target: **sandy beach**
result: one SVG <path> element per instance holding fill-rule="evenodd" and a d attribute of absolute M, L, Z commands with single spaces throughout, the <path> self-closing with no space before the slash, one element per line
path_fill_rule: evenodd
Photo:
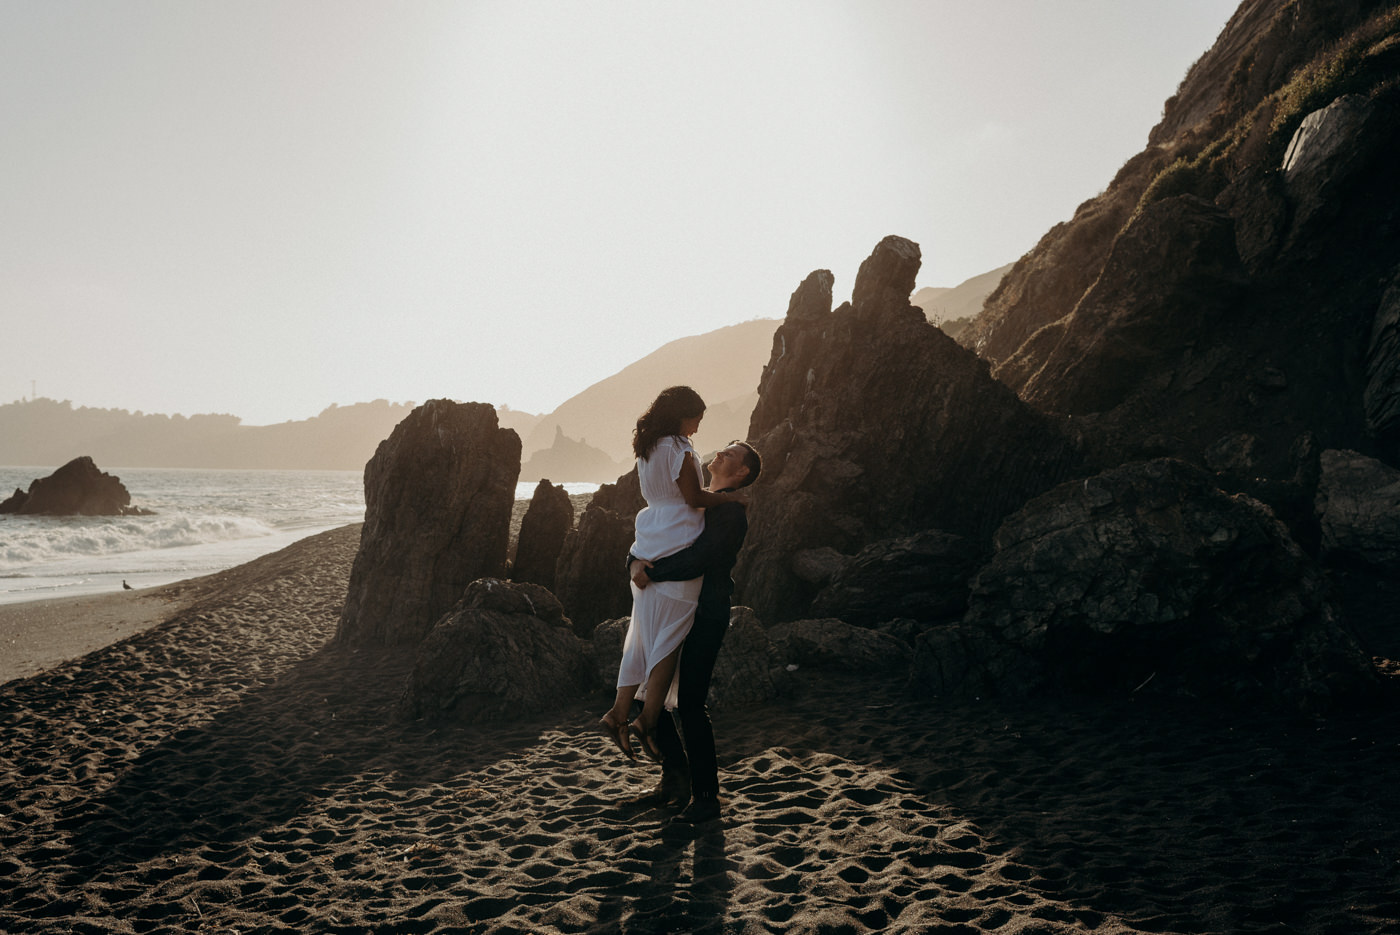
<path fill-rule="evenodd" d="M 870 684 L 839 673 L 803 671 L 784 704 L 717 712 L 725 817 L 698 830 L 668 825 L 668 813 L 627 806 L 656 776 L 619 760 L 594 729 L 600 698 L 572 699 L 551 717 L 487 728 L 436 727 L 391 719 L 407 660 L 329 648 L 359 534 L 348 526 L 235 569 L 146 594 L 0 608 L 0 626 L 26 620 L 35 646 L 0 690 L 0 927 L 4 932 L 625 932 L 1400 933 L 1400 720 L 1396 704 L 1316 720 L 1133 699 L 914 702 L 894 684 Z M 83 629 L 111 644 L 84 653 Z"/>

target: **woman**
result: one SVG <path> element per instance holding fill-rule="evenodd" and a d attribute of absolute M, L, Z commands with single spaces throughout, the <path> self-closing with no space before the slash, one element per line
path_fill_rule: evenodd
<path fill-rule="evenodd" d="M 665 557 L 690 545 L 704 528 L 703 508 L 741 498 L 734 494 L 717 494 L 704 490 L 700 464 L 688 439 L 697 431 L 706 407 L 701 397 L 690 387 L 680 386 L 665 388 L 637 422 L 632 440 L 642 494 L 648 505 L 637 514 L 631 555 L 649 560 Z M 675 707 L 673 680 L 680 648 L 693 621 L 702 578 L 667 583 L 640 589 L 632 583 L 633 611 L 624 644 L 614 705 L 600 720 L 601 728 L 629 758 L 635 759 L 628 728 L 638 735 L 645 749 L 655 760 L 661 757 L 652 735 L 664 704 Z M 633 698 L 643 699 L 642 713 L 628 726 L 627 718 Z"/>

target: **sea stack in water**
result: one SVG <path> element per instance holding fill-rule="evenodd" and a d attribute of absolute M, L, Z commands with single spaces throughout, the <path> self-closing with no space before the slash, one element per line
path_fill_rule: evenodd
<path fill-rule="evenodd" d="M 366 520 L 336 638 L 338 642 L 363 645 L 417 644 L 442 615 L 453 609 L 473 580 L 504 575 L 515 484 L 519 474 L 521 443 L 514 430 L 500 428 L 494 408 L 487 404 L 432 400 L 416 408 L 379 447 L 365 469 Z"/>
<path fill-rule="evenodd" d="M 17 489 L 11 497 L 0 503 L 0 514 L 71 516 L 102 516 L 151 515 L 149 511 L 131 505 L 131 496 L 118 477 L 102 472 L 90 456 L 82 456 L 69 462 L 47 477 L 34 480 L 26 493 Z"/>

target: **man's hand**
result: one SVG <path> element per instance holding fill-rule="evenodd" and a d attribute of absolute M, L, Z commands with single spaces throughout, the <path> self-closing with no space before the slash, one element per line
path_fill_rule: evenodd
<path fill-rule="evenodd" d="M 646 569 L 653 567 L 650 561 L 638 559 L 634 559 L 629 566 L 629 571 L 632 582 L 640 589 L 644 589 L 651 583 L 651 579 L 646 575 Z"/>

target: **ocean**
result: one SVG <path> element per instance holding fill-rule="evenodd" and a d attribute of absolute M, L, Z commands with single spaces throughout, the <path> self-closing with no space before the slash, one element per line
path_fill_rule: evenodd
<path fill-rule="evenodd" d="M 133 588 L 154 587 L 227 569 L 280 549 L 302 538 L 365 519 L 362 471 L 262 471 L 183 469 L 109 468 L 103 470 L 120 478 L 137 506 L 154 511 L 155 515 L 120 517 L 39 517 L 0 515 L 0 604 L 122 590 L 123 580 Z M 0 467 L 0 500 L 53 472 L 53 468 Z M 516 499 L 530 499 L 537 483 L 517 484 Z M 570 493 L 592 492 L 599 484 L 563 484 Z"/>

